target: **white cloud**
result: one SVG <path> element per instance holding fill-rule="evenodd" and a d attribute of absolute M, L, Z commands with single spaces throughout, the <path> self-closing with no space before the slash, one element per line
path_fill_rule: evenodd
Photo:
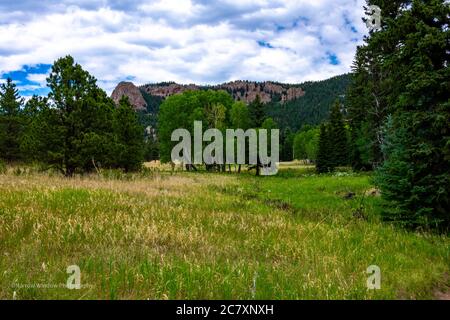
<path fill-rule="evenodd" d="M 32 1 L 24 1 L 23 5 L 13 4 L 8 12 L 5 3 L 0 4 L 0 17 L 7 22 L 0 25 L 0 74 L 21 69 L 26 65 L 50 64 L 59 57 L 71 54 L 86 69 L 99 79 L 99 84 L 110 92 L 119 81 L 132 77 L 135 83 L 174 81 L 185 83 L 216 83 L 238 79 L 261 80 L 274 80 L 284 82 L 301 82 L 307 80 L 319 80 L 349 71 L 357 44 L 361 42 L 365 29 L 361 20 L 363 0 L 317 0 L 313 1 L 299 0 L 275 1 L 257 0 L 223 1 L 189 0 L 136 2 L 132 1 L 64 1 L 57 6 L 47 0 L 36 8 Z M 45 82 L 45 74 L 29 74 L 27 79 L 42 86 Z M 329 53 L 336 55 L 340 65 L 331 65 L 327 57 Z M 264 41 L 268 46 L 259 45 L 258 41 Z"/>
<path fill-rule="evenodd" d="M 48 77 L 48 73 L 42 74 L 31 73 L 27 75 L 27 79 L 31 82 L 37 83 L 42 87 L 44 87 L 46 83 L 46 78 Z"/>

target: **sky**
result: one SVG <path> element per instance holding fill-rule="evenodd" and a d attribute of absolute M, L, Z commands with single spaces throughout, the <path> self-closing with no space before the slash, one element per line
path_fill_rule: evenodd
<path fill-rule="evenodd" d="M 110 93 L 120 81 L 131 81 L 137 85 L 165 81 L 174 81 L 179 83 L 214 84 L 237 80 L 270 81 L 293 83 L 326 79 L 349 71 L 356 49 L 368 32 L 363 20 L 365 0 L 150 0 L 0 0 L 0 83 L 9 76 L 14 80 L 23 96 L 28 97 L 34 94 L 47 94 L 46 79 L 54 60 L 69 54 L 98 80 L 98 85 Z"/>

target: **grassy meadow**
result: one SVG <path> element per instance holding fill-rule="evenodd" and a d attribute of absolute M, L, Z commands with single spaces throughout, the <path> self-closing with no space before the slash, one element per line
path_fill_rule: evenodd
<path fill-rule="evenodd" d="M 381 199 L 372 193 L 371 176 L 343 171 L 330 175 L 315 175 L 311 167 L 285 164 L 277 176 L 258 178 L 247 173 L 235 174 L 172 172 L 152 166 L 140 174 L 123 174 L 111 171 L 68 179 L 55 174 L 43 173 L 31 168 L 26 169 L 10 168 L 0 176 L 0 299 L 403 299 L 428 299 L 448 290 L 450 270 L 450 239 L 445 236 L 409 232 L 379 221 Z M 381 290 L 366 290 L 366 268 L 374 264 L 381 268 Z M 70 265 L 78 265 L 81 270 L 81 290 L 70 290 L 65 287 L 68 275 L 65 269 Z"/>

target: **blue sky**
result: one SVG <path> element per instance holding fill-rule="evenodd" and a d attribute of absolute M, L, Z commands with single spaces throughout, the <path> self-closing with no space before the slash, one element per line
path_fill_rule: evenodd
<path fill-rule="evenodd" d="M 172 81 L 183 83 L 212 84 L 241 79 L 261 81 L 270 80 L 291 83 L 324 79 L 349 71 L 357 45 L 361 44 L 367 29 L 362 21 L 364 0 L 223 0 L 219 1 L 201 0 L 156 0 L 152 1 L 120 0 L 24 0 L 14 1 L 0 0 L 0 79 L 13 78 L 23 95 L 46 94 L 47 90 L 45 80 L 53 61 L 59 57 L 70 54 L 87 70 L 98 79 L 98 84 L 109 93 L 117 83 L 123 80 L 132 80 L 136 85 L 149 82 Z"/>

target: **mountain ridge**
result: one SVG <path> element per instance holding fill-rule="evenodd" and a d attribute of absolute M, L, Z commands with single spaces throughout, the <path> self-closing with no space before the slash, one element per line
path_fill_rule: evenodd
<path fill-rule="evenodd" d="M 249 103 L 255 100 L 258 95 L 265 104 L 275 100 L 283 103 L 289 101 L 302 97 L 305 93 L 299 84 L 287 84 L 271 81 L 266 81 L 260 82 L 244 80 L 237 80 L 215 85 L 179 84 L 175 82 L 168 82 L 152 83 L 136 86 L 132 82 L 126 81 L 120 82 L 113 91 L 111 96 L 117 104 L 123 94 L 128 96 L 132 104 L 136 110 L 141 110 L 145 109 L 143 92 L 151 96 L 159 97 L 164 99 L 172 95 L 182 93 L 189 90 L 226 90 L 236 101 L 242 101 Z M 141 90 L 141 95 L 137 92 Z"/>
<path fill-rule="evenodd" d="M 327 119 L 331 105 L 338 99 L 345 104 L 345 95 L 352 76 L 347 73 L 318 81 L 311 81 L 295 84 L 288 84 L 271 81 L 258 82 L 254 81 L 238 80 L 215 85 L 178 84 L 173 82 L 148 83 L 137 87 L 131 82 L 120 82 L 114 90 L 111 96 L 117 104 L 122 95 L 127 95 L 144 125 L 156 126 L 159 107 L 166 97 L 175 94 L 179 94 L 188 90 L 226 90 L 236 101 L 252 102 L 258 94 L 265 104 L 266 114 L 271 117 L 283 128 L 289 128 L 295 131 L 305 124 L 316 125 Z"/>

